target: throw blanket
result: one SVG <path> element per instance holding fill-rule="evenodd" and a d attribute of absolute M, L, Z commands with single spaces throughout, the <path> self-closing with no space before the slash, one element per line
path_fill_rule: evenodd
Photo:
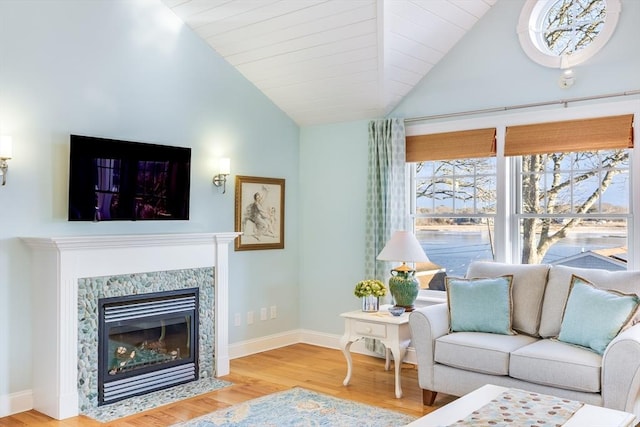
<path fill-rule="evenodd" d="M 561 426 L 579 409 L 583 406 L 582 402 L 575 401 L 542 394 L 515 389 L 509 389 L 498 396 L 490 402 L 461 420 L 451 425 L 456 427 L 469 426 L 519 426 L 552 427 Z"/>

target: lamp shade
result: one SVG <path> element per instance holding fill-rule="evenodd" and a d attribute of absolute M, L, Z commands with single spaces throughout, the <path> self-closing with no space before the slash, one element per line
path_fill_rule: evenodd
<path fill-rule="evenodd" d="M 426 262 L 430 261 L 413 233 L 408 231 L 396 231 L 376 258 L 379 260 L 386 261 L 409 262 Z"/>
<path fill-rule="evenodd" d="M 220 158 L 219 161 L 219 174 L 228 175 L 230 174 L 230 159 L 228 158 Z"/>
<path fill-rule="evenodd" d="M 12 137 L 8 135 L 0 135 L 0 159 L 11 159 L 12 157 Z"/>

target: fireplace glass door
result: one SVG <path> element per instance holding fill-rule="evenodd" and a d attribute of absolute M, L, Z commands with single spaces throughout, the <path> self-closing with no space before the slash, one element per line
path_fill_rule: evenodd
<path fill-rule="evenodd" d="M 99 405 L 146 393 L 197 379 L 198 322 L 197 318 L 198 312 L 197 308 L 198 288 L 185 290 L 173 291 L 114 298 L 101 299 L 99 303 L 100 327 L 99 334 Z"/>

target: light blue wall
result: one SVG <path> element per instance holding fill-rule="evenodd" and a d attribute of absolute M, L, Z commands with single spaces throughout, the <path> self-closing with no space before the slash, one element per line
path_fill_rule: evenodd
<path fill-rule="evenodd" d="M 399 105 L 390 115 L 408 118 L 429 115 L 517 105 L 622 92 L 640 89 L 640 25 L 640 2 L 633 0 L 622 0 L 622 9 L 617 28 L 607 44 L 593 57 L 583 64 L 573 67 L 576 78 L 575 84 L 567 89 L 560 88 L 557 83 L 561 73 L 560 69 L 544 67 L 530 60 L 521 48 L 516 31 L 524 0 L 499 0 L 458 44 Z"/>
<path fill-rule="evenodd" d="M 571 89 L 561 89 L 557 84 L 561 70 L 543 67 L 530 60 L 521 48 L 515 32 L 524 0 L 500 0 L 483 18 L 397 107 L 389 116 L 407 118 L 436 114 L 458 112 L 636 90 L 640 88 L 640 0 L 623 0 L 619 26 L 606 46 L 591 60 L 574 68 L 577 81 Z M 357 191 L 364 191 L 365 178 L 357 174 L 366 172 L 367 141 L 366 122 L 301 128 L 301 232 L 307 236 L 301 240 L 301 324 L 303 328 L 334 334 L 342 334 L 343 323 L 338 316 L 343 311 L 357 308 L 357 301 L 351 292 L 357 281 L 363 279 L 364 239 L 363 217 L 353 218 L 365 212 L 365 198 Z M 340 187 L 331 187 L 326 181 L 340 176 Z M 322 232 L 313 231 L 320 223 Z"/>
<path fill-rule="evenodd" d="M 173 14 L 157 0 L 134 0 L 48 1 L 4 0 L 0 2 L 0 132 L 13 135 L 14 148 L 6 187 L 0 187 L 0 377 L 0 405 L 7 395 L 31 389 L 30 357 L 46 357 L 49 349 L 30 346 L 31 293 L 29 277 L 29 253 L 19 237 L 34 236 L 232 231 L 234 227 L 234 178 L 236 174 L 286 179 L 285 250 L 230 252 L 230 339 L 232 343 L 297 328 L 298 324 L 298 221 L 299 215 L 298 126 L 187 28 L 168 25 Z M 70 223 L 66 221 L 69 133 L 192 147 L 191 219 L 187 221 L 152 222 Z M 231 158 L 231 182 L 223 196 L 211 183 L 215 158 L 223 155 Z M 260 308 L 278 305 L 278 319 L 263 322 L 257 321 Z M 248 310 L 256 311 L 256 324 L 246 327 L 245 318 Z M 243 326 L 234 328 L 233 315 L 243 312 Z"/>
<path fill-rule="evenodd" d="M 355 283 L 363 278 L 364 270 L 364 249 L 367 161 L 367 120 L 358 122 L 306 127 L 301 130 L 300 141 L 301 224 L 300 228 L 301 258 L 300 318 L 302 327 L 308 330 L 336 333 L 342 330 L 343 321 L 337 314 L 359 308 L 359 301 L 353 294 Z"/>

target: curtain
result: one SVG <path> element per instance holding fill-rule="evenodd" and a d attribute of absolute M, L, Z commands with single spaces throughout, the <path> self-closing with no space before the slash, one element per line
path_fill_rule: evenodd
<path fill-rule="evenodd" d="M 405 190 L 406 171 L 405 166 L 405 131 L 403 119 L 388 119 L 374 120 L 369 123 L 369 148 L 367 190 L 367 195 L 365 261 L 365 274 L 367 279 L 377 279 L 387 283 L 390 275 L 390 263 L 376 260 L 377 256 L 391 236 L 394 231 L 407 229 L 407 222 L 408 214 Z"/>
<path fill-rule="evenodd" d="M 405 186 L 406 173 L 405 164 L 405 134 L 404 121 L 400 119 L 373 120 L 369 124 L 369 151 L 368 162 L 366 228 L 365 239 L 365 278 L 370 279 L 378 279 L 387 285 L 390 275 L 391 263 L 376 260 L 377 256 L 391 236 L 394 231 L 401 230 L 406 230 L 408 214 L 406 201 Z M 366 339 L 365 344 L 367 349 L 382 355 L 385 353 L 385 347 L 378 340 Z M 388 293 L 387 299 L 391 298 Z"/>

